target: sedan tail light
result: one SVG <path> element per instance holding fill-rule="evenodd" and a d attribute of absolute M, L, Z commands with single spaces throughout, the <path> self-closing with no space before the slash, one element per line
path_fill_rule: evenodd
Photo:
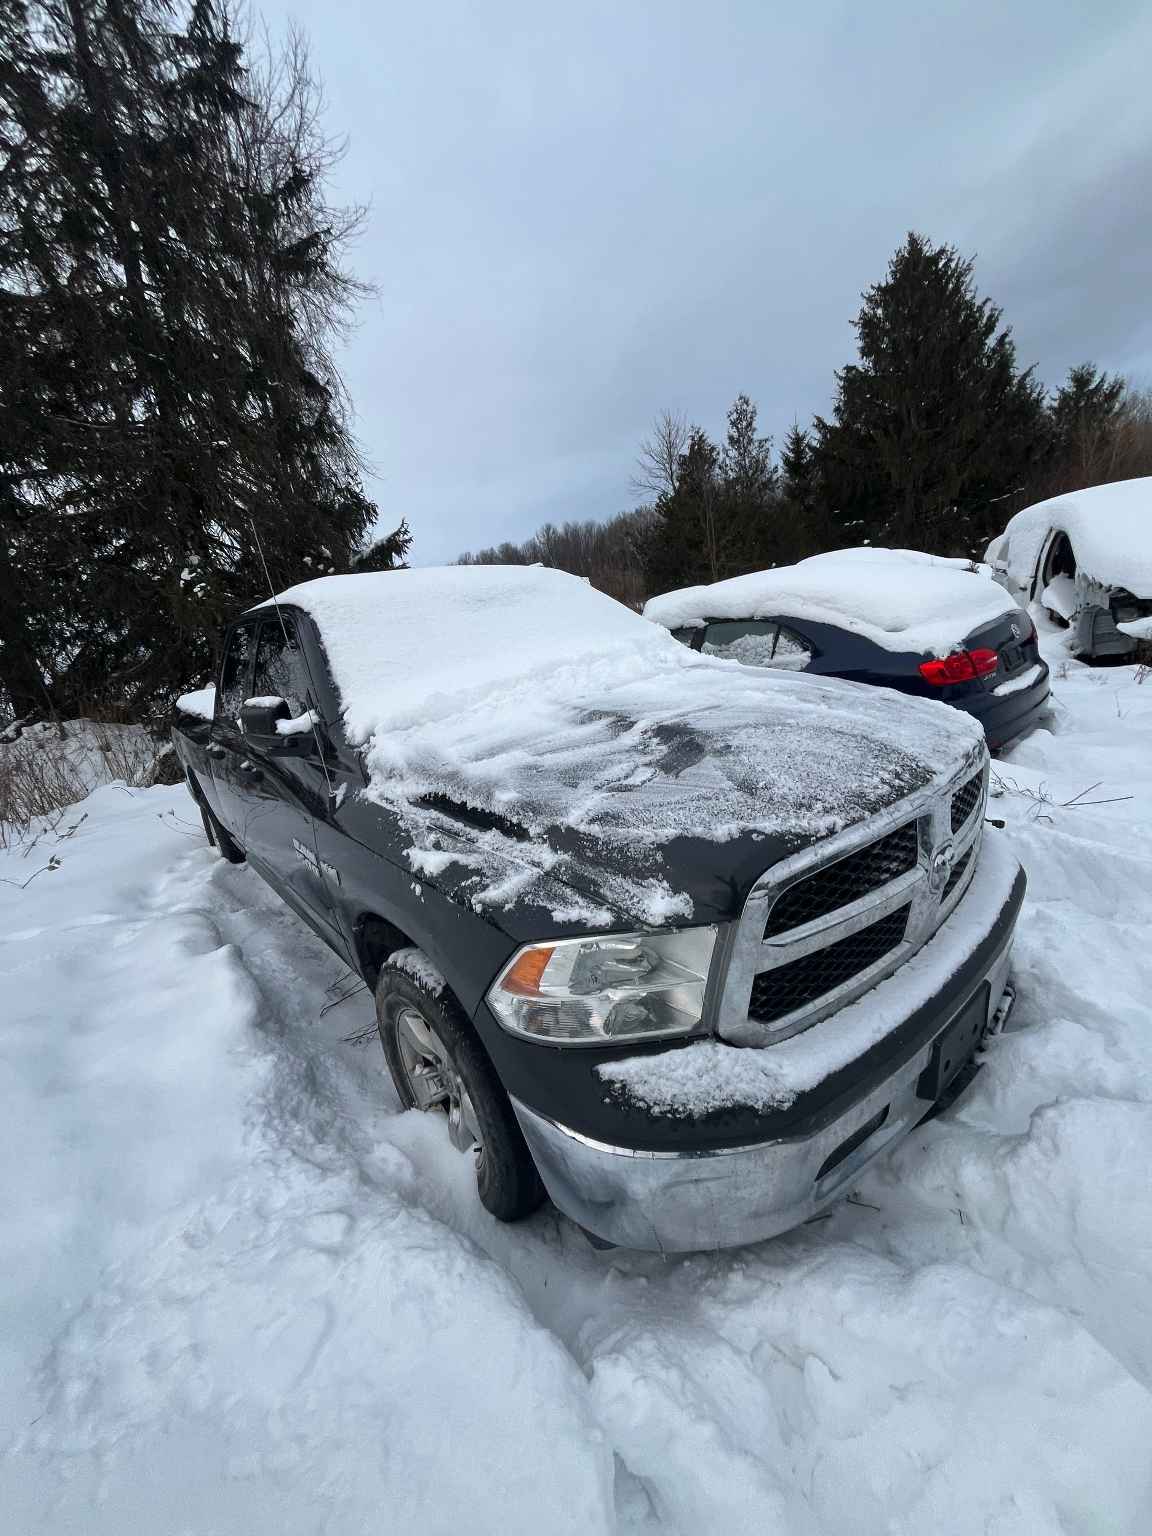
<path fill-rule="evenodd" d="M 919 665 L 920 674 L 932 685 L 940 687 L 988 676 L 996 671 L 999 663 L 998 653 L 994 650 L 986 648 L 956 652 L 943 659 L 936 659 L 924 662 Z"/>

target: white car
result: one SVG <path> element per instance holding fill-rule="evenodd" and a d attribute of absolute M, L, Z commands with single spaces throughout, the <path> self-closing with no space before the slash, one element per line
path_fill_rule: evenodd
<path fill-rule="evenodd" d="M 1141 641 L 1152 641 L 1152 475 L 1093 487 L 1052 498 L 1021 510 L 989 545 L 985 557 L 997 581 L 1022 602 L 1036 601 L 1070 629 L 1069 649 L 1081 658 L 1131 657 Z"/>

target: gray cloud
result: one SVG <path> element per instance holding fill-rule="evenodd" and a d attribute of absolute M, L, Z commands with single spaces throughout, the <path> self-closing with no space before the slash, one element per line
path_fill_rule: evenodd
<path fill-rule="evenodd" d="M 1077 6 L 1046 3 L 818 4 L 795 10 L 757 0 L 703 6 L 650 0 L 556 8 L 526 2 L 368 6 L 349 0 L 267 0 L 262 9 L 274 32 L 291 16 L 306 29 L 329 99 L 328 128 L 351 139 L 338 191 L 372 207 L 354 265 L 379 288 L 343 358 L 384 524 L 409 516 L 421 564 L 451 558 L 465 548 L 525 534 L 546 518 L 606 515 L 627 506 L 634 448 L 658 409 L 677 408 L 715 429 L 733 395 L 747 389 L 774 435 L 828 405 L 834 369 L 852 356 L 851 316 L 909 226 L 976 254 L 979 286 L 1005 308 L 1023 356 L 1050 382 L 1083 357 L 1146 375 L 1152 370 L 1149 282 L 1152 12 L 1138 1 Z"/>

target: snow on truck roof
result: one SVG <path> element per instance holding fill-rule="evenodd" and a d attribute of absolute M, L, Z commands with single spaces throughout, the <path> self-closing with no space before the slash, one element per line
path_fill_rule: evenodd
<path fill-rule="evenodd" d="M 986 566 L 973 567 L 972 562 L 910 550 L 859 547 L 819 554 L 794 564 L 671 592 L 649 600 L 643 616 L 669 629 L 699 627 L 709 620 L 797 619 L 832 625 L 858 634 L 887 650 L 944 656 L 960 647 L 972 631 L 1015 609 L 1017 602 L 992 580 Z"/>
<path fill-rule="evenodd" d="M 991 542 L 986 556 L 1002 561 L 1013 580 L 1024 590 L 1030 587 L 1038 559 L 1049 531 L 1056 528 L 1069 535 L 1080 571 L 1104 585 L 1122 587 L 1143 598 L 1152 597 L 1152 476 L 1115 482 L 1060 495 L 1022 509 L 1010 519 L 1004 532 Z"/>
<path fill-rule="evenodd" d="M 626 648 L 638 662 L 667 651 L 663 636 L 653 640 L 629 609 L 593 589 L 581 579 L 541 567 L 501 566 L 460 566 L 321 577 L 279 593 L 279 600 L 303 607 L 319 624 L 333 674 L 343 698 L 345 727 L 359 742 L 382 730 L 392 731 L 457 713 L 481 693 L 496 693 L 530 674 L 543 674 Z"/>
<path fill-rule="evenodd" d="M 535 567 L 452 567 L 318 578 L 278 595 L 305 610 L 317 623 L 341 701 L 345 733 L 364 750 L 369 796 L 399 811 L 412 842 L 407 854 L 414 873 L 434 878 L 454 862 L 477 876 L 468 896 L 477 908 L 533 899 L 571 918 L 574 889 L 596 892 L 600 915 L 581 910 L 584 922 L 612 920 L 603 903 L 653 924 L 691 915 L 691 900 L 668 885 L 660 850 L 676 835 L 724 841 L 748 829 L 816 839 L 857 821 L 956 765 L 982 738 L 968 717 L 931 701 L 892 699 L 878 690 L 832 681 L 796 678 L 693 653 L 662 630 L 575 576 Z M 442 799 L 488 814 L 494 821 L 471 829 L 442 810 Z"/>

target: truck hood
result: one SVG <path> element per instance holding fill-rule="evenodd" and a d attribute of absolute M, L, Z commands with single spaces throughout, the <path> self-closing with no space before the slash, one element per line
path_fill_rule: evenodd
<path fill-rule="evenodd" d="M 404 853 L 414 873 L 522 935 L 614 927 L 716 921 L 736 915 L 752 882 L 770 865 L 952 774 L 985 751 L 979 726 L 966 715 L 938 703 L 852 683 L 759 671 L 707 657 L 687 666 L 652 669 L 628 682 L 585 674 L 582 687 L 546 691 L 526 719 L 522 694 L 502 708 L 490 696 L 457 720 L 447 750 L 442 728 L 425 736 L 419 727 L 373 743 L 366 755 L 370 797 L 400 813 L 410 842 Z"/>

